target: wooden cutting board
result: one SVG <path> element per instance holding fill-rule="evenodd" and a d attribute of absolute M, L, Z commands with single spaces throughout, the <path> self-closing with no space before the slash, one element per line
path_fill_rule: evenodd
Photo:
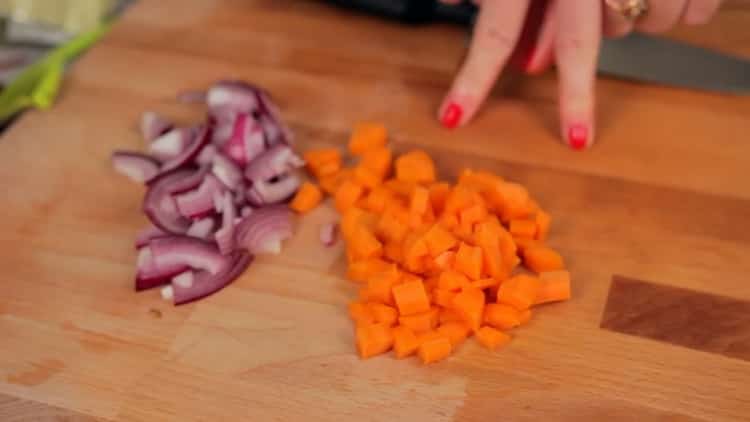
<path fill-rule="evenodd" d="M 599 80 L 599 139 L 593 150 L 576 154 L 557 143 L 554 75 L 531 79 L 514 77 L 502 84 L 474 124 L 453 132 L 438 126 L 433 115 L 467 41 L 461 29 L 441 26 L 410 28 L 325 7 L 321 2 L 265 0 L 143 0 L 135 5 L 107 38 L 76 64 L 53 111 L 27 113 L 0 141 L 0 183 L 3 189 L 0 225 L 0 420 L 211 421 L 328 421 L 332 420 L 475 421 L 504 420 L 731 421 L 750 419 L 750 99 Z M 200 106 L 177 105 L 173 96 L 180 90 L 201 88 L 224 77 L 244 78 L 267 87 L 280 103 L 303 148 L 343 144 L 354 121 L 371 118 L 388 124 L 397 151 L 419 146 L 433 153 L 444 177 L 453 177 L 461 166 L 488 169 L 525 184 L 556 219 L 549 243 L 562 251 L 574 276 L 574 300 L 540 308 L 507 348 L 492 354 L 469 341 L 449 360 L 425 368 L 414 359 L 399 361 L 388 356 L 359 361 L 345 307 L 355 290 L 343 277 L 342 245 L 326 249 L 317 242 L 317 227 L 335 217 L 328 204 L 298 223 L 297 233 L 280 256 L 260 258 L 236 283 L 205 301 L 176 308 L 162 301 L 157 291 L 133 293 L 134 234 L 146 222 L 139 211 L 142 189 L 112 172 L 108 157 L 115 148 L 142 148 L 136 128 L 140 111 L 153 108 L 186 123 L 202 117 Z M 733 0 L 709 27 L 676 30 L 673 36 L 750 57 L 750 6 Z"/>

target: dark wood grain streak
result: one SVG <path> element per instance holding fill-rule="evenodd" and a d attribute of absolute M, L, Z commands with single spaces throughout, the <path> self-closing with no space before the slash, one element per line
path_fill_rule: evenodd
<path fill-rule="evenodd" d="M 734 358 L 750 361 L 750 302 L 676 287 L 666 286 L 619 276 L 614 276 L 601 324 L 601 328 L 669 343 L 707 352 L 719 354 Z"/>
<path fill-rule="evenodd" d="M 107 419 L 97 418 L 74 411 L 53 406 L 38 402 L 0 394 L 0 419 L 4 422 L 54 421 L 67 422 L 107 422 Z"/>

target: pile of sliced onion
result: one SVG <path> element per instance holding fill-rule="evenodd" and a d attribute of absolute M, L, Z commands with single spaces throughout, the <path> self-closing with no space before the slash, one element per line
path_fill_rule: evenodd
<path fill-rule="evenodd" d="M 292 235 L 292 214 L 284 203 L 295 194 L 301 182 L 295 171 L 305 163 L 291 148 L 291 132 L 281 121 L 278 110 L 266 92 L 257 86 L 237 81 L 220 81 L 204 92 L 191 92 L 180 94 L 178 100 L 184 102 L 203 102 L 209 107 L 206 121 L 193 127 L 177 127 L 168 119 L 152 111 L 145 112 L 140 123 L 141 134 L 147 143 L 147 153 L 118 151 L 112 157 L 114 167 L 117 171 L 147 186 L 142 209 L 152 224 L 137 235 L 135 243 L 138 253 L 135 287 L 137 291 L 159 287 L 163 298 L 177 305 L 193 301 L 218 291 L 241 275 L 256 254 L 275 254 L 281 251 L 282 241 Z"/>

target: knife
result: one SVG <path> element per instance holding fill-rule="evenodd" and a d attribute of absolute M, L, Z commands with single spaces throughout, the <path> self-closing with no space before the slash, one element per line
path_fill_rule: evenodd
<path fill-rule="evenodd" d="M 625 38 L 603 40 L 598 66 L 599 74 L 617 78 L 691 89 L 731 94 L 750 94 L 750 60 L 740 58 L 664 38 L 633 33 Z M 379 15 L 409 23 L 448 22 L 472 27 L 476 17 L 477 9 L 473 4 L 465 1 L 456 5 L 446 5 L 434 0 L 329 0 L 337 5 Z"/>

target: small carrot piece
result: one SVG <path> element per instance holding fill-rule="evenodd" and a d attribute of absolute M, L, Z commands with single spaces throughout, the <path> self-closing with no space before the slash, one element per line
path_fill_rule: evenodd
<path fill-rule="evenodd" d="M 387 129 L 381 124 L 369 122 L 361 122 L 356 124 L 350 138 L 348 146 L 350 152 L 354 155 L 361 155 L 372 149 L 385 146 L 387 142 Z"/>
<path fill-rule="evenodd" d="M 350 179 L 352 175 L 352 170 L 345 168 L 331 174 L 317 176 L 321 189 L 327 194 L 334 195 L 343 182 Z"/>
<path fill-rule="evenodd" d="M 483 257 L 481 248 L 468 245 L 468 244 L 462 241 L 456 253 L 454 266 L 457 271 L 461 272 L 473 280 L 480 279 L 483 265 Z"/>
<path fill-rule="evenodd" d="M 454 247 L 457 243 L 457 239 L 448 231 L 438 224 L 434 224 L 423 237 L 431 256 L 434 258 Z"/>
<path fill-rule="evenodd" d="M 471 206 L 460 211 L 459 217 L 460 223 L 463 226 L 467 229 L 472 231 L 475 224 L 480 222 L 486 219 L 488 212 L 486 206 L 482 203 L 478 203 Z"/>
<path fill-rule="evenodd" d="M 420 345 L 417 337 L 414 332 L 407 327 L 400 325 L 393 328 L 392 332 L 394 340 L 393 348 L 396 356 L 399 359 L 407 357 L 415 353 Z"/>
<path fill-rule="evenodd" d="M 429 198 L 429 193 L 427 189 L 417 185 L 412 193 L 410 203 L 409 214 L 410 212 L 410 226 L 414 228 L 419 227 L 424 220 L 424 217 L 428 214 L 428 210 L 431 213 Z"/>
<path fill-rule="evenodd" d="M 450 185 L 447 183 L 437 183 L 430 186 L 429 191 L 430 202 L 435 213 L 439 214 L 442 213 L 446 201 L 451 189 Z"/>
<path fill-rule="evenodd" d="M 359 282 L 366 282 L 368 278 L 379 272 L 384 271 L 390 267 L 390 264 L 383 260 L 378 258 L 363 260 L 357 261 L 349 265 L 347 269 L 347 278 L 352 281 Z"/>
<path fill-rule="evenodd" d="M 571 291 L 570 272 L 563 270 L 557 270 L 559 271 L 542 272 L 539 276 L 541 283 L 534 305 L 551 302 L 569 300 L 571 296 Z"/>
<path fill-rule="evenodd" d="M 299 213 L 305 213 L 316 207 L 322 201 L 322 192 L 317 186 L 309 182 L 304 182 L 290 203 L 290 208 Z"/>
<path fill-rule="evenodd" d="M 376 186 L 365 198 L 365 204 L 364 208 L 374 213 L 380 214 L 384 211 L 386 207 L 388 202 L 392 199 L 392 195 L 390 191 L 385 188 L 381 186 Z"/>
<path fill-rule="evenodd" d="M 491 327 L 484 326 L 476 332 L 476 337 L 480 344 L 487 348 L 491 350 L 495 350 L 500 347 L 508 343 L 511 339 L 509 335 L 503 332 Z"/>
<path fill-rule="evenodd" d="M 509 305 L 503 304 L 495 304 L 491 303 L 486 305 L 483 318 L 483 323 L 502 330 L 507 330 L 515 327 L 521 324 L 519 317 L 519 311 L 515 308 Z"/>
<path fill-rule="evenodd" d="M 400 281 L 400 272 L 394 264 L 389 269 L 375 274 L 367 279 L 367 283 L 360 291 L 360 299 L 369 302 L 377 302 L 389 305 L 394 305 L 394 299 L 392 293 L 392 288 Z"/>
<path fill-rule="evenodd" d="M 519 313 L 519 321 L 521 325 L 525 324 L 531 319 L 532 315 L 532 311 L 531 309 L 527 309 L 522 311 Z"/>
<path fill-rule="evenodd" d="M 449 269 L 453 267 L 455 260 L 455 252 L 451 251 L 446 251 L 436 256 L 433 260 L 434 266 L 441 272 Z M 429 242 L 428 244 L 428 250 L 429 248 Z"/>
<path fill-rule="evenodd" d="M 434 307 L 425 312 L 398 317 L 399 324 L 407 327 L 417 334 L 431 330 L 438 326 L 439 318 L 439 308 Z"/>
<path fill-rule="evenodd" d="M 349 240 L 349 247 L 356 259 L 364 259 L 379 258 L 382 254 L 382 244 L 368 228 L 364 226 L 358 226 Z"/>
<path fill-rule="evenodd" d="M 414 150 L 400 156 L 395 162 L 396 174 L 396 178 L 401 181 L 417 183 L 430 183 L 434 182 L 436 176 L 434 163 L 429 155 L 425 152 L 421 150 Z"/>
<path fill-rule="evenodd" d="M 520 219 L 515 219 L 510 221 L 509 230 L 512 236 L 516 237 L 535 238 L 537 230 L 537 226 L 536 222 L 532 220 Z"/>
<path fill-rule="evenodd" d="M 433 298 L 433 302 L 438 305 L 444 307 L 448 307 L 452 306 L 454 299 L 458 292 L 437 288 L 432 292 Z"/>
<path fill-rule="evenodd" d="M 467 338 L 471 331 L 467 325 L 461 322 L 449 322 L 440 325 L 436 330 L 438 333 L 442 334 L 449 339 L 451 344 L 454 349 L 463 342 Z"/>
<path fill-rule="evenodd" d="M 564 264 L 562 256 L 557 252 L 550 248 L 545 246 L 535 246 L 530 248 L 524 249 L 523 256 L 524 265 L 533 271 L 539 273 L 560 270 L 564 269 Z"/>
<path fill-rule="evenodd" d="M 380 236 L 388 241 L 400 243 L 402 242 L 409 229 L 407 225 L 401 222 L 399 218 L 394 213 L 386 212 L 381 215 L 376 227 L 376 233 Z"/>
<path fill-rule="evenodd" d="M 402 244 L 394 242 L 389 242 L 384 245 L 383 253 L 384 257 L 393 262 L 398 263 L 403 263 L 403 255 Z"/>
<path fill-rule="evenodd" d="M 366 189 L 371 190 L 378 186 L 382 183 L 382 176 L 370 169 L 361 165 L 354 167 L 353 174 L 353 180 L 360 185 Z"/>
<path fill-rule="evenodd" d="M 416 238 L 412 241 L 404 243 L 404 265 L 406 269 L 413 272 L 420 273 L 424 270 L 424 263 L 423 258 L 429 256 L 429 251 L 423 239 L 419 238 Z"/>
<path fill-rule="evenodd" d="M 369 303 L 368 306 L 373 317 L 376 323 L 382 323 L 391 326 L 395 325 L 398 320 L 398 311 L 393 307 L 379 303 Z"/>
<path fill-rule="evenodd" d="M 482 291 L 471 287 L 467 287 L 462 290 L 454 299 L 452 307 L 462 318 L 463 321 L 474 331 L 478 330 L 481 325 L 485 303 L 485 296 Z"/>
<path fill-rule="evenodd" d="M 351 302 L 348 306 L 350 318 L 356 323 L 359 324 L 367 323 L 367 324 L 375 322 L 375 317 L 372 313 L 370 309 L 365 303 L 359 302 Z"/>
<path fill-rule="evenodd" d="M 422 281 L 420 280 L 413 280 L 393 286 L 392 293 L 399 311 L 400 315 L 405 316 L 426 312 L 430 310 L 430 303 Z"/>
<path fill-rule="evenodd" d="M 363 194 L 364 192 L 362 185 L 350 180 L 346 180 L 337 188 L 334 198 L 336 209 L 342 213 L 353 207 Z"/>
<path fill-rule="evenodd" d="M 492 278 L 483 278 L 485 279 L 481 279 L 470 282 L 470 285 L 475 288 L 482 290 L 496 285 L 500 284 L 499 280 Z"/>
<path fill-rule="evenodd" d="M 527 309 L 535 302 L 541 283 L 539 279 L 525 274 L 520 274 L 509 279 L 500 285 L 497 296 L 497 302 L 509 305 L 520 311 Z"/>
<path fill-rule="evenodd" d="M 544 245 L 539 241 L 532 238 L 526 237 L 514 237 L 513 240 L 515 243 L 520 254 L 523 255 L 526 250 L 530 248 Z"/>
<path fill-rule="evenodd" d="M 310 150 L 304 153 L 303 156 L 309 170 L 318 178 L 328 176 L 337 173 L 341 168 L 342 160 L 340 151 L 335 148 L 320 148 L 322 149 Z"/>
<path fill-rule="evenodd" d="M 439 323 L 444 324 L 450 322 L 460 322 L 464 323 L 462 317 L 454 309 L 445 307 L 440 309 L 439 316 Z"/>
<path fill-rule="evenodd" d="M 360 355 L 363 359 L 375 356 L 387 352 L 392 348 L 394 339 L 392 334 L 391 327 L 385 324 L 363 324 L 358 326 L 356 330 L 356 341 L 358 350 Z"/>
<path fill-rule="evenodd" d="M 438 281 L 438 288 L 442 290 L 449 291 L 457 292 L 466 287 L 470 286 L 468 278 L 462 273 L 458 272 L 454 270 L 446 270 L 440 274 Z"/>
<path fill-rule="evenodd" d="M 392 151 L 387 147 L 379 147 L 368 150 L 361 157 L 360 165 L 373 171 L 383 179 L 390 173 L 392 161 Z"/>
<path fill-rule="evenodd" d="M 419 346 L 418 354 L 424 364 L 433 363 L 443 359 L 450 355 L 452 348 L 450 340 L 445 337 L 441 336 L 424 342 Z"/>
<path fill-rule="evenodd" d="M 445 214 L 451 214 L 456 215 L 463 210 L 468 208 L 476 202 L 477 197 L 476 192 L 473 191 L 464 186 L 456 185 L 451 191 L 446 199 L 443 212 Z"/>
<path fill-rule="evenodd" d="M 538 210 L 535 215 L 535 222 L 537 227 L 535 239 L 542 241 L 546 240 L 548 234 L 551 226 L 551 216 L 547 213 L 541 210 Z"/>

